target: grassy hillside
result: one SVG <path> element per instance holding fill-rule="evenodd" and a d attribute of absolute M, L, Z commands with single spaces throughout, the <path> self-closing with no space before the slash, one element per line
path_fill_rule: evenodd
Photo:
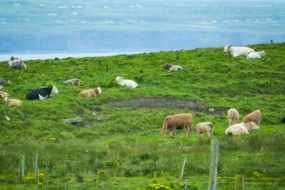
<path fill-rule="evenodd" d="M 210 140 L 205 136 L 200 138 L 194 133 L 186 140 L 185 131 L 178 131 L 176 137 L 162 137 L 160 132 L 164 119 L 167 115 L 188 112 L 193 114 L 194 122 L 211 121 L 214 125 L 214 138 L 218 138 L 220 144 L 218 176 L 218 189 L 234 189 L 234 175 L 239 174 L 245 175 L 247 189 L 285 189 L 285 159 L 285 134 L 284 125 L 279 124 L 285 113 L 285 43 L 249 45 L 257 51 L 264 50 L 267 55 L 261 59 L 246 59 L 245 57 L 229 58 L 223 53 L 223 48 L 210 48 L 129 55 L 121 55 L 110 57 L 90 57 L 75 59 L 34 60 L 26 61 L 27 70 L 10 70 L 6 62 L 0 62 L 0 78 L 7 78 L 12 83 L 4 85 L 5 91 L 9 93 L 11 98 L 17 98 L 23 100 L 23 105 L 19 107 L 7 106 L 2 99 L 0 105 L 0 164 L 0 188 L 19 189 L 23 188 L 36 189 L 35 173 L 33 167 L 34 156 L 39 155 L 38 165 L 41 173 L 40 185 L 42 189 L 48 174 L 49 189 L 63 189 L 68 182 L 71 189 L 153 189 L 149 186 L 153 181 L 172 189 L 184 189 L 184 179 L 188 179 L 188 184 L 193 189 L 207 189 L 210 158 Z M 228 125 L 226 113 L 230 107 L 236 108 L 242 117 L 259 108 L 262 112 L 262 120 L 259 131 L 246 136 L 238 137 L 226 137 L 224 132 Z M 25 96 L 30 90 L 51 84 L 57 85 L 59 93 L 43 101 L 25 101 Z M 100 86 L 104 92 L 96 98 L 85 98 L 77 96 L 81 90 Z M 117 75 L 134 80 L 140 85 L 137 89 L 122 87 L 114 83 Z M 26 161 L 25 171 L 26 175 L 25 185 L 19 185 L 19 161 L 21 155 L 25 155 Z M 185 72 L 167 72 L 163 67 L 164 62 L 184 66 Z M 76 77 L 83 81 L 83 86 L 64 86 L 63 81 Z M 61 119 L 81 117 L 84 122 L 72 125 L 63 123 Z M 187 159 L 183 180 L 178 180 L 185 155 Z M 210 112 L 208 108 L 215 108 L 215 112 Z M 7 122 L 5 115 L 12 119 Z"/>

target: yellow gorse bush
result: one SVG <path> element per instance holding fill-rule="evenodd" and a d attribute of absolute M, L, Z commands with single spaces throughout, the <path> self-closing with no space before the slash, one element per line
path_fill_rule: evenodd
<path fill-rule="evenodd" d="M 159 183 L 153 183 L 149 184 L 146 188 L 146 190 L 171 190 L 171 188 Z"/>

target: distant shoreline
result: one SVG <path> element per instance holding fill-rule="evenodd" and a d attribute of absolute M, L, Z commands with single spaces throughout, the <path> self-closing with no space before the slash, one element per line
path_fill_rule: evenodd
<path fill-rule="evenodd" d="M 9 61 L 9 60 L 11 56 L 15 56 L 20 58 L 23 60 L 42 60 L 60 58 L 60 59 L 65 58 L 71 57 L 73 58 L 92 57 L 102 57 L 119 55 L 126 54 L 134 54 L 147 53 L 149 52 L 145 52 L 141 51 L 142 52 L 122 52 L 104 53 L 67 53 L 69 52 L 61 53 L 18 53 L 9 53 L 0 54 L 0 61 Z"/>

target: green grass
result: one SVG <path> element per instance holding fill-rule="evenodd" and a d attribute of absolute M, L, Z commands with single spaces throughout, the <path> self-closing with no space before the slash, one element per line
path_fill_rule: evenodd
<path fill-rule="evenodd" d="M 10 70 L 5 62 L 0 62 L 0 78 L 8 78 L 11 84 L 4 85 L 5 91 L 9 93 L 11 98 L 17 98 L 23 100 L 23 105 L 19 107 L 7 106 L 2 99 L 0 103 L 0 189 L 38 189 L 35 180 L 32 176 L 34 172 L 33 163 L 36 154 L 39 154 L 39 169 L 45 176 L 48 168 L 49 189 L 65 189 L 68 181 L 71 189 L 144 189 L 153 182 L 175 189 L 183 189 L 184 180 L 188 178 L 188 185 L 193 189 L 207 189 L 210 159 L 210 141 L 206 136 L 200 137 L 193 133 L 188 140 L 185 136 L 186 131 L 178 131 L 176 137 L 162 137 L 160 132 L 165 116 L 172 114 L 190 112 L 194 115 L 194 122 L 211 121 L 214 125 L 214 137 L 219 139 L 218 189 L 234 189 L 234 176 L 238 174 L 245 175 L 246 189 L 285 189 L 284 165 L 285 135 L 284 125 L 280 125 L 280 119 L 284 117 L 285 109 L 285 55 L 285 43 L 278 44 L 258 44 L 249 46 L 257 50 L 265 50 L 266 56 L 261 59 L 247 59 L 243 57 L 227 58 L 222 48 L 209 48 L 128 55 L 121 55 L 109 57 L 95 57 L 40 60 L 25 61 L 27 70 Z M 242 117 L 259 108 L 262 112 L 262 120 L 259 131 L 240 137 L 226 137 L 224 132 L 228 125 L 226 111 L 232 107 L 236 108 Z M 32 89 L 55 83 L 60 92 L 43 101 L 25 101 L 25 95 Z M 135 80 L 140 86 L 136 89 L 118 86 L 114 81 L 117 75 Z M 85 98 L 77 96 L 81 90 L 101 86 L 103 93 L 96 98 Z M 21 155 L 25 155 L 26 161 L 25 173 L 29 177 L 23 185 L 19 184 L 19 161 Z M 168 72 L 162 68 L 165 62 L 184 66 L 185 72 Z M 85 85 L 78 87 L 66 86 L 62 84 L 65 80 L 76 77 L 81 79 Z M 75 125 L 65 124 L 60 120 L 73 117 L 81 117 L 83 122 Z M 183 180 L 179 179 L 183 160 L 186 155 L 187 161 Z M 212 113 L 207 110 L 214 107 L 219 112 Z M 10 116 L 11 121 L 5 120 L 4 115 Z M 44 183 L 39 186 L 44 189 Z"/>

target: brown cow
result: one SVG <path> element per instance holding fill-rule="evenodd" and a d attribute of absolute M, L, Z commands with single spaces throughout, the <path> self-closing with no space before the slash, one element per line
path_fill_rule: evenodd
<path fill-rule="evenodd" d="M 179 114 L 167 116 L 164 121 L 164 123 L 162 129 L 162 134 L 163 136 L 168 135 L 171 130 L 173 134 L 174 137 L 176 133 L 176 129 L 180 130 L 186 128 L 187 130 L 187 137 L 189 137 L 190 132 L 193 130 L 192 125 L 193 118 L 192 114 L 188 113 L 184 113 L 186 114 Z"/>
<path fill-rule="evenodd" d="M 84 90 L 79 93 L 80 96 L 91 97 L 97 97 L 101 92 L 102 94 L 102 91 L 100 87 L 96 87 L 98 88 Z"/>
<path fill-rule="evenodd" d="M 261 111 L 259 110 L 255 110 L 255 111 L 247 115 L 243 118 L 243 122 L 246 123 L 248 123 L 252 121 L 257 125 L 259 125 L 261 121 Z"/>

